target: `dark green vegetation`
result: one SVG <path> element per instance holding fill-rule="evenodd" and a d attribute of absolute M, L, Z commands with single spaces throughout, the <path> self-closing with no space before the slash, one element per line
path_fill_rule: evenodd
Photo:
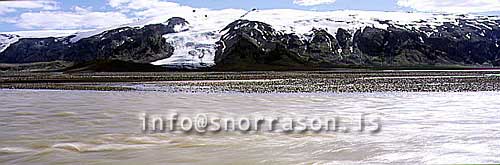
<path fill-rule="evenodd" d="M 140 72 L 130 73 L 17 73 L 12 72 L 0 74 L 0 88 L 31 89 L 56 89 L 79 90 L 131 90 L 177 92 L 255 92 L 259 93 L 278 92 L 384 92 L 393 91 L 416 92 L 453 92 L 476 91 L 500 91 L 500 72 L 493 71 L 396 71 L 339 70 L 335 71 L 325 71 L 307 72 L 303 71 L 291 72 L 156 72 L 144 73 Z"/>
<path fill-rule="evenodd" d="M 8 64 L 0 63 L 0 71 L 7 72 L 44 72 L 59 71 L 59 70 L 73 66 L 74 64 L 73 62 L 59 61 L 53 61 L 51 62 L 37 62 L 33 63 L 15 64 Z"/>

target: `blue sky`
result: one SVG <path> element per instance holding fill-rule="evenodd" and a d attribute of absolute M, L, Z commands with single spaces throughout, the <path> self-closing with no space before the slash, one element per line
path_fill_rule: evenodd
<path fill-rule="evenodd" d="M 452 13 L 456 12 L 467 13 L 477 13 L 493 15 L 500 15 L 500 0 L 40 0 L 38 1 L 0 1 L 0 32 L 26 30 L 57 29 L 91 29 L 109 25 L 127 23 L 134 19 L 153 16 L 155 13 L 162 14 L 162 11 L 169 10 L 175 11 L 176 8 L 207 8 L 215 10 L 231 8 L 244 9 L 249 10 L 253 8 L 262 9 L 273 9 L 280 8 L 323 11 L 348 9 L 353 10 L 401 11 L 424 12 L 443 12 Z"/>

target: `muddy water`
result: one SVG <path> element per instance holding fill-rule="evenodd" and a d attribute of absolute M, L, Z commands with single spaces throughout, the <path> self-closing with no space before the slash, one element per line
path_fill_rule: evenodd
<path fill-rule="evenodd" d="M 458 163 L 500 163 L 500 92 L 452 93 L 408 93 L 284 94 L 194 94 L 151 92 L 106 92 L 84 91 L 8 90 L 0 90 L 0 163 L 17 164 L 70 164 L 74 163 L 97 164 L 119 164 L 123 163 L 136 164 L 217 164 L 221 163 L 234 164 L 270 163 L 275 164 L 350 163 L 427 163 L 431 164 Z M 140 113 L 167 114 L 174 111 L 184 115 L 206 113 L 222 116 L 285 116 L 306 117 L 311 115 L 328 116 L 334 114 L 351 115 L 363 113 L 383 113 L 383 131 L 377 134 L 353 132 L 347 133 L 321 133 L 289 134 L 264 132 L 254 133 L 227 132 L 205 135 L 174 133 L 146 134 L 141 132 L 141 121 L 139 117 Z"/>

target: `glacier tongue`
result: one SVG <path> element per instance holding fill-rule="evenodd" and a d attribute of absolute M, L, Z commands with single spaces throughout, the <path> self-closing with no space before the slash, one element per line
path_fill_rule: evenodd
<path fill-rule="evenodd" d="M 189 25 L 179 26 L 179 33 L 172 33 L 164 35 L 166 41 L 174 47 L 174 54 L 169 58 L 156 61 L 151 64 L 156 65 L 164 65 L 169 67 L 182 68 L 192 68 L 209 67 L 215 65 L 214 61 L 216 48 L 217 47 L 216 42 L 219 41 L 222 33 L 218 31 L 222 29 L 227 25 L 240 17 L 240 16 L 247 11 L 242 10 L 228 9 L 224 10 L 200 10 L 193 12 L 180 13 L 175 17 L 180 17 L 186 19 Z M 170 19 L 168 17 L 163 16 L 152 19 L 149 23 L 156 23 L 162 20 Z"/>
<path fill-rule="evenodd" d="M 164 38 L 166 38 L 167 42 L 174 46 L 174 54 L 169 58 L 153 62 L 152 65 L 164 65 L 172 67 L 185 68 L 192 68 L 209 67 L 214 65 L 214 59 L 216 48 L 215 43 L 219 40 L 220 36 L 217 32 L 201 32 L 197 33 L 187 32 L 180 32 L 178 33 L 173 33 L 164 35 Z"/>

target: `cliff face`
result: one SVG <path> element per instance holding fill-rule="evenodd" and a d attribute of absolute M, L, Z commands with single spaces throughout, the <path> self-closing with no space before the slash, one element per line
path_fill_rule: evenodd
<path fill-rule="evenodd" d="M 76 36 L 61 37 L 57 38 L 53 37 L 43 38 L 23 38 L 12 44 L 0 54 L 0 62 L 11 63 L 43 62 L 60 60 L 64 61 L 83 62 L 97 60 L 119 60 L 140 63 L 146 63 L 170 57 L 174 51 L 172 46 L 167 43 L 163 35 L 176 32 L 175 25 L 187 23 L 183 18 L 173 18 L 168 21 L 168 24 L 155 24 L 149 25 L 139 28 L 124 27 L 111 30 L 73 42 L 70 40 Z"/>
<path fill-rule="evenodd" d="M 352 36 L 347 30 L 339 28 L 336 34 L 330 34 L 322 29 L 312 29 L 311 34 L 307 36 L 301 36 L 291 33 L 278 32 L 266 23 L 255 21 L 239 20 L 232 23 L 226 27 L 227 33 L 221 38 L 215 60 L 218 67 L 232 67 L 243 66 L 248 67 L 252 65 L 256 66 L 271 65 L 315 67 L 325 67 L 342 65 L 361 66 L 408 66 L 431 65 L 471 65 L 500 66 L 500 49 L 498 43 L 500 39 L 500 27 L 480 28 L 467 23 L 467 20 L 460 20 L 458 24 L 445 24 L 432 29 L 432 34 L 428 35 L 425 28 L 408 30 L 390 25 L 387 29 L 368 27 L 357 30 Z"/>

